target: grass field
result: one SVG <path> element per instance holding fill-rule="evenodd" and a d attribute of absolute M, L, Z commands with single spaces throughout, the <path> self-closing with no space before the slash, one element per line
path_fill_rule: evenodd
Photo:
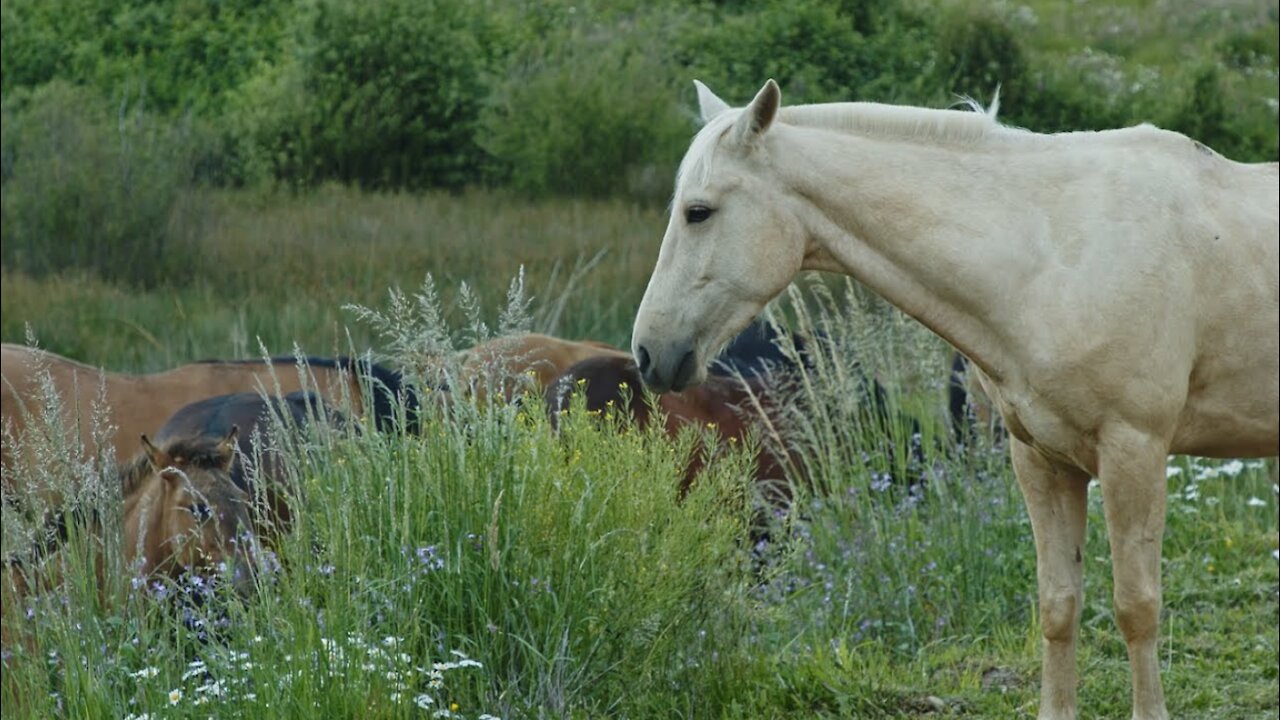
<path fill-rule="evenodd" d="M 34 639 L 5 649 L 4 711 L 32 717 L 418 717 L 445 710 L 458 717 L 1006 717 L 1030 714 L 1037 703 L 1038 643 L 1031 534 L 1006 458 L 996 447 L 946 453 L 927 440 L 924 460 L 906 468 L 858 460 L 861 451 L 884 443 L 836 401 L 796 428 L 825 494 L 810 496 L 761 559 L 750 552 L 741 454 L 723 453 L 684 504 L 675 502 L 676 450 L 662 437 L 600 428 L 578 415 L 561 437 L 552 436 L 535 403 L 431 421 L 422 436 L 376 435 L 317 438 L 293 470 L 304 490 L 305 522 L 277 548 L 281 569 L 246 602 L 174 608 L 180 586 L 114 587 L 105 606 L 83 578 L 61 591 L 4 606 L 5 624 Z M 377 196 L 332 188 L 305 198 L 218 194 L 188 200 L 189 238 L 205 279 L 184 287 L 130 292 L 85 278 L 4 276 L 4 340 L 21 342 L 26 324 L 47 348 L 120 370 L 153 370 L 198 357 L 255 355 L 259 338 L 270 351 L 382 348 L 384 342 L 340 307 L 349 302 L 384 308 L 389 283 L 412 291 L 432 272 L 460 343 L 466 326 L 458 284 L 470 281 L 494 325 L 511 276 L 524 264 L 534 299 L 530 323 L 567 336 L 624 342 L 664 224 L 660 212 L 613 203 L 526 203 L 497 194 Z M 1277 496 L 1273 472 L 1258 463 L 1215 463 L 1178 459 L 1171 462 L 1162 655 L 1171 711 L 1178 717 L 1277 717 Z M 895 403 L 921 422 L 926 439 L 942 437 L 943 346 L 922 329 L 855 293 L 806 306 L 828 311 L 801 318 L 850 340 L 846 347 L 894 390 Z M 1110 572 L 1097 493 L 1093 494 L 1081 656 L 1083 717 L 1120 717 L 1128 711 L 1127 662 L 1110 609 Z M 887 469 L 931 478 L 919 494 L 877 480 Z M 90 541 L 73 540 L 66 562 L 85 563 Z M 814 382 L 840 395 L 840 374 L 831 369 Z M 6 551 L 21 541 L 6 521 Z M 909 438 L 894 437 L 901 458 Z"/>

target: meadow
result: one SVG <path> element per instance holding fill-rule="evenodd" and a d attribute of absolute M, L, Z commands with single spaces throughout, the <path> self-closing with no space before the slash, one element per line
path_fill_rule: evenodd
<path fill-rule="evenodd" d="M 289 353 L 362 354 L 412 369 L 415 349 L 463 348 L 494 333 L 527 330 L 625 345 L 662 236 L 673 169 L 691 133 L 692 76 L 739 102 L 771 74 L 793 100 L 866 99 L 945 106 L 960 92 L 984 99 L 1001 82 L 1006 120 L 1041 132 L 1153 121 L 1190 133 L 1237 160 L 1277 160 L 1277 4 L 1258 0 L 992 3 L 863 1 L 712 4 L 614 1 L 152 3 L 4 3 L 0 336 L 114 370 L 149 373 L 193 360 Z M 843 279 L 806 276 L 770 310 L 783 325 L 834 337 L 833 350 L 791 388 L 783 428 L 812 480 L 760 538 L 746 448 L 721 447 L 686 499 L 674 492 L 695 431 L 676 441 L 576 413 L 554 434 L 536 397 L 512 406 L 431 410 L 420 433 L 361 433 L 322 427 L 303 442 L 289 467 L 303 512 L 250 597 L 199 602 L 191 584 L 131 581 L 115 537 L 72 533 L 61 556 L 66 585 L 21 599 L 4 596 L 3 715 L 69 718 L 753 718 L 1028 717 L 1038 706 L 1039 634 L 1032 534 L 1004 447 L 988 435 L 958 448 L 944 412 L 949 348 L 913 322 Z M 1161 659 L 1170 712 L 1177 718 L 1280 718 L 1280 495 L 1275 461 L 1213 461 L 1170 458 Z M 1110 564 L 1099 492 L 1091 492 L 1079 665 L 1081 718 L 1125 717 L 1129 711 L 1128 660 L 1112 615 Z M 119 494 L 57 446 L 39 448 L 38 482 L 77 483 L 111 515 Z M 886 386 L 894 419 L 890 433 L 868 422 L 855 362 Z M 31 520 L 5 506 L 4 554 L 30 547 Z M 99 556 L 113 571 L 106 589 L 91 581 Z"/>
<path fill-rule="evenodd" d="M 811 411 L 789 425 L 821 492 L 803 494 L 797 514 L 778 521 L 770 545 L 752 548 L 745 457 L 728 447 L 682 504 L 675 499 L 679 449 L 659 435 L 599 426 L 579 412 L 557 438 L 536 402 L 431 419 L 422 434 L 319 435 L 294 464 L 306 519 L 278 550 L 280 570 L 244 602 L 203 607 L 171 600 L 191 588 L 128 583 L 124 568 L 104 605 L 86 570 L 93 540 L 72 538 L 67 588 L 4 607 L 5 623 L 33 634 L 35 645 L 6 648 L 5 706 L 31 717 L 316 717 L 418 717 L 445 710 L 456 717 L 1009 717 L 1035 708 L 1038 642 L 1030 529 L 1003 449 L 984 440 L 960 452 L 950 445 L 942 409 L 947 349 L 922 329 L 851 286 L 813 277 L 776 308 L 778 318 L 840 337 L 839 356 L 813 370 L 805 386 Z M 329 187 L 316 195 L 265 200 L 227 192 L 196 199 L 200 228 L 190 232 L 206 280 L 139 293 L 82 277 L 4 277 L 5 339 L 22 340 L 25 325 L 47 347 L 116 369 L 153 370 L 192 358 L 303 350 L 318 353 L 374 347 L 384 361 L 402 361 L 388 350 L 441 329 L 420 313 L 401 317 L 390 338 L 341 307 L 350 302 L 388 313 L 387 285 L 398 284 L 412 301 L 431 271 L 445 330 L 456 347 L 471 342 L 479 322 L 497 331 L 510 278 L 524 265 L 529 304 L 507 315 L 519 327 L 622 343 L 652 262 L 663 213 L 618 202 L 524 201 L 493 192 L 387 196 Z M 1170 516 L 1165 555 L 1166 609 L 1162 647 L 1170 706 L 1180 717 L 1274 717 L 1277 713 L 1277 494 L 1273 471 L 1260 462 L 1170 462 Z M 1109 570 L 1100 504 L 1093 493 L 1082 640 L 1082 703 L 1088 718 L 1121 716 L 1129 704 L 1124 647 L 1111 619 Z M 921 424 L 922 458 L 908 461 L 909 431 L 882 434 L 864 423 L 847 362 L 854 357 L 887 384 L 894 407 Z M 22 542 L 21 523 L 5 522 L 5 551 Z M 920 479 L 913 489 L 886 477 Z"/>

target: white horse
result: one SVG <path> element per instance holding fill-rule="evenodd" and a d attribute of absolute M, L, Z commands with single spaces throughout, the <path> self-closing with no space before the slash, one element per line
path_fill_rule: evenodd
<path fill-rule="evenodd" d="M 1161 594 L 1160 557 L 1165 520 L 1167 455 L 1173 452 L 1209 456 L 1275 456 L 1280 442 L 1280 302 L 1277 164 L 1237 164 L 1182 135 L 1146 125 L 1122 130 L 1042 135 L 1002 126 L 988 113 L 849 103 L 782 108 L 779 87 L 770 79 L 746 109 L 733 109 L 696 81 L 704 122 L 680 166 L 669 224 L 634 326 L 633 349 L 647 384 L 660 392 L 700 382 L 717 350 L 806 268 L 849 274 L 928 327 L 972 359 L 1012 435 L 1012 460 L 1033 525 L 1044 649 L 1040 717 L 1074 718 L 1076 709 L 1075 645 L 1082 600 L 1087 481 L 1100 479 L 1113 562 L 1115 615 L 1131 660 L 1134 718 L 1167 718 L 1156 653 Z"/>

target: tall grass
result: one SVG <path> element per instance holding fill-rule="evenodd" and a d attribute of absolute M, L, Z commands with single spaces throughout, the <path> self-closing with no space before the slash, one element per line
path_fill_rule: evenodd
<path fill-rule="evenodd" d="M 69 542 L 65 587 L 5 602 L 4 708 L 21 716 L 106 717 L 162 713 L 167 717 L 420 717 L 444 708 L 459 717 L 887 717 L 931 714 L 1006 717 L 1033 708 L 1038 648 L 1032 537 L 1001 449 L 950 446 L 939 413 L 947 353 L 937 340 L 846 287 L 796 294 L 774 310 L 809 334 L 826 333 L 776 428 L 806 468 L 792 513 L 778 517 L 766 543 L 752 546 L 748 452 L 719 452 L 682 503 L 675 492 L 694 433 L 673 443 L 657 431 L 619 430 L 575 406 L 553 434 L 535 397 L 510 407 L 428 402 L 421 434 L 316 432 L 303 437 L 288 466 L 303 509 L 249 598 L 191 603 L 187 584 L 129 583 L 122 567 L 104 605 L 90 579 L 95 541 L 75 534 Z M 1206 717 L 1276 716 L 1276 491 L 1262 464 L 1177 460 L 1171 463 L 1166 575 L 1165 676 L 1173 712 Z M 1096 492 L 1086 555 L 1088 583 L 1082 635 L 1082 703 L 1102 717 L 1128 712 L 1125 650 L 1110 618 L 1109 567 Z M 440 337 L 398 344 L 411 351 L 468 332 L 424 289 L 403 298 L 433 307 L 380 330 Z M 854 361 L 890 387 L 888 433 L 856 398 L 862 389 Z M 517 292 L 500 317 L 525 321 L 542 311 Z M 365 311 L 365 317 L 395 318 L 389 303 Z"/>

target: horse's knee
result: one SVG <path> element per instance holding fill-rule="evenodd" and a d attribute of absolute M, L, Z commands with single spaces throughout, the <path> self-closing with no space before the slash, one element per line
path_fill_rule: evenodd
<path fill-rule="evenodd" d="M 1117 589 L 1114 600 L 1116 622 L 1127 643 L 1153 638 L 1157 635 L 1161 602 L 1159 590 L 1127 589 L 1123 590 Z"/>
<path fill-rule="evenodd" d="M 1079 608 L 1079 598 L 1073 591 L 1062 592 L 1042 592 L 1040 598 L 1041 626 L 1043 637 L 1049 641 L 1069 641 L 1074 639 Z"/>

